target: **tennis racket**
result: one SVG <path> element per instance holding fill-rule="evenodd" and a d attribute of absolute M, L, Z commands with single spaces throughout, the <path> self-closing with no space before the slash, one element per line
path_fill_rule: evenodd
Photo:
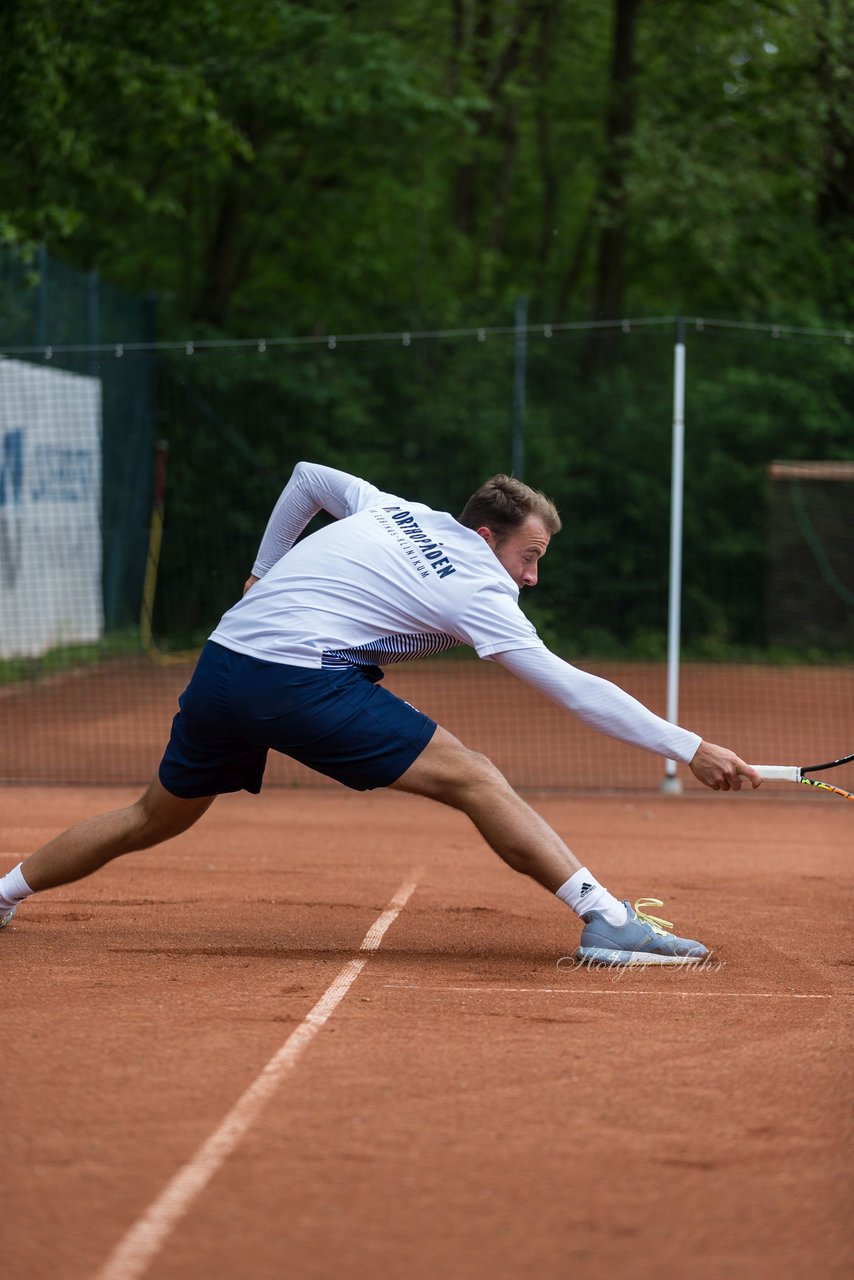
<path fill-rule="evenodd" d="M 773 780 L 794 782 L 831 792 L 848 800 L 854 800 L 854 794 L 825 782 L 805 775 L 819 773 L 854 761 L 854 753 L 823 764 L 796 766 L 784 766 L 762 765 L 753 766 L 763 780 Z"/>

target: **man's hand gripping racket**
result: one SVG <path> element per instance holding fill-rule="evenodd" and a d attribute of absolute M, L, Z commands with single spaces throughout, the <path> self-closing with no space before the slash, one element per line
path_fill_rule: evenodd
<path fill-rule="evenodd" d="M 711 789 L 729 791 L 739 791 L 744 783 L 748 783 L 755 789 L 761 785 L 761 776 L 755 768 L 747 764 L 729 749 L 704 741 L 702 741 L 689 765 L 698 780 Z"/>
<path fill-rule="evenodd" d="M 821 764 L 800 766 L 786 765 L 749 765 L 727 749 L 703 741 L 690 765 L 696 777 L 707 786 L 716 790 L 740 790 L 743 784 L 749 782 L 754 789 L 761 785 L 761 780 L 793 782 L 827 791 L 849 800 L 854 800 L 853 793 L 806 775 L 822 772 L 854 761 L 854 754 Z"/>
<path fill-rule="evenodd" d="M 830 792 L 848 800 L 854 800 L 854 794 L 825 782 L 805 775 L 812 773 L 819 773 L 854 761 L 854 753 L 823 764 L 796 766 L 766 765 L 752 766 L 761 779 L 798 783 Z"/>

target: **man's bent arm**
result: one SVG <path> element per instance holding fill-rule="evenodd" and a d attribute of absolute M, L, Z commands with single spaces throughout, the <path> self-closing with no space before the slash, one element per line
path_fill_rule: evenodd
<path fill-rule="evenodd" d="M 267 524 L 252 571 L 252 578 L 261 578 L 289 550 L 314 515 L 323 510 L 340 519 L 352 514 L 364 504 L 365 483 L 350 474 L 317 464 L 299 461 L 279 498 Z"/>

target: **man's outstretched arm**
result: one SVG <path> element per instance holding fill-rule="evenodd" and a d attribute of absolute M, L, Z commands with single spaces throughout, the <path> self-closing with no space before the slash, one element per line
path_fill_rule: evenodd
<path fill-rule="evenodd" d="M 600 732 L 639 747 L 689 764 L 696 777 L 708 787 L 718 790 L 739 790 L 744 780 L 756 788 L 761 784 L 753 769 L 728 749 L 703 741 L 699 736 L 661 718 L 619 687 L 599 677 L 582 671 L 559 658 L 542 645 L 493 654 L 496 661 Z"/>

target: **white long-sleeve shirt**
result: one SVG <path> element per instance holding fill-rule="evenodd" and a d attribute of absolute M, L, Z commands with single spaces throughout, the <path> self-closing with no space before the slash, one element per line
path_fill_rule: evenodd
<path fill-rule="evenodd" d="M 351 665 L 378 666 L 441 652 L 459 643 L 471 646 L 481 658 L 495 660 L 600 732 L 674 759 L 691 761 L 701 737 L 661 719 L 616 685 L 579 670 L 550 652 L 518 605 L 519 589 L 484 539 L 448 514 L 382 491 L 355 476 L 304 461 L 297 465 L 269 520 L 252 572 L 260 580 L 223 617 L 210 639 L 230 649 L 265 660 L 309 668 L 331 668 Z M 337 521 L 294 545 L 311 518 L 324 509 Z"/>

